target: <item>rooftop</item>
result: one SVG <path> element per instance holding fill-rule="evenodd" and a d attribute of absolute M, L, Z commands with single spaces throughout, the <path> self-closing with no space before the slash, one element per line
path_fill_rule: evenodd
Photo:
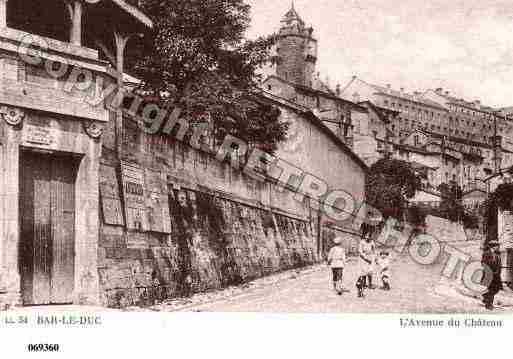
<path fill-rule="evenodd" d="M 412 94 L 407 92 L 402 89 L 400 91 L 392 89 L 390 85 L 383 86 L 367 82 L 361 79 L 354 75 L 352 79 L 349 83 L 342 91 L 344 92 L 355 81 L 359 81 L 364 84 L 374 89 L 378 93 L 385 95 L 407 100 L 413 102 L 432 107 L 439 109 L 444 109 L 442 105 L 426 98 L 424 98 L 420 92 L 416 92 Z"/>
<path fill-rule="evenodd" d="M 281 21 L 283 23 L 289 25 L 295 22 L 297 22 L 303 25 L 305 24 L 304 22 L 295 9 L 294 4 L 294 2 L 292 2 L 290 10 L 285 14 Z"/>

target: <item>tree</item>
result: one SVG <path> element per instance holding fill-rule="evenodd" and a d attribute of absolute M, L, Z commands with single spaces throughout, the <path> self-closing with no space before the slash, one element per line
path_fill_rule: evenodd
<path fill-rule="evenodd" d="M 472 214 L 464 213 L 463 218 L 463 222 L 464 228 L 473 229 L 478 229 L 479 227 L 479 219 L 476 215 Z"/>
<path fill-rule="evenodd" d="M 385 219 L 392 217 L 402 220 L 404 216 L 404 212 L 407 205 L 408 200 L 414 196 L 417 189 L 420 188 L 420 180 L 407 162 L 394 159 L 381 159 L 372 165 L 366 178 L 366 193 L 367 203 L 380 211 Z"/>
<path fill-rule="evenodd" d="M 503 183 L 498 186 L 495 191 L 491 194 L 490 199 L 495 205 L 498 209 L 505 211 L 509 211 L 513 210 L 513 183 Z"/>
<path fill-rule="evenodd" d="M 427 211 L 422 208 L 415 205 L 410 207 L 409 206 L 408 216 L 408 220 L 413 226 L 418 227 L 425 227 L 426 225 Z"/>
<path fill-rule="evenodd" d="M 440 211 L 441 216 L 448 219 L 453 222 L 457 222 L 463 219 L 465 212 L 464 208 L 461 201 L 463 194 L 461 187 L 455 182 L 451 182 L 450 184 L 442 183 L 438 188 L 441 194 Z"/>
<path fill-rule="evenodd" d="M 275 36 L 263 37 L 253 40 L 245 40 L 244 36 L 250 22 L 250 7 L 242 0 L 141 0 L 139 3 L 143 11 L 151 17 L 154 22 L 154 29 L 151 35 L 144 38 L 127 56 L 127 69 L 144 80 L 144 91 L 149 91 L 167 108 L 179 106 L 183 109 L 182 116 L 193 122 L 202 114 L 209 113 L 214 134 L 221 139 L 227 132 L 249 142 L 258 140 L 258 143 L 270 152 L 276 149 L 276 144 L 286 138 L 287 124 L 279 122 L 280 112 L 258 99 L 255 89 L 259 79 L 257 71 L 260 67 L 271 60 L 270 51 L 275 42 Z"/>

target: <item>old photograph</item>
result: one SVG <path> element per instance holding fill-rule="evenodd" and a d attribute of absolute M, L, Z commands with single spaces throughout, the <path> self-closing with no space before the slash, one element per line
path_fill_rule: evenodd
<path fill-rule="evenodd" d="M 513 314 L 513 78 L 513 4 L 508 1 L 445 1 L 167 0 L 0 0 L 0 310 L 6 313 L 79 310 L 134 312 L 184 312 L 424 314 Z M 493 327 L 502 325 L 495 317 L 475 318 L 469 326 Z M 0 316 L 4 327 L 11 320 Z"/>

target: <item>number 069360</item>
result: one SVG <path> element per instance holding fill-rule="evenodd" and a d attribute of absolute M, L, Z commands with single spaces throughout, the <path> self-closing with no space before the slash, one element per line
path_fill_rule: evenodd
<path fill-rule="evenodd" d="M 26 349 L 30 352 L 58 352 L 59 350 L 59 344 L 28 344 Z"/>

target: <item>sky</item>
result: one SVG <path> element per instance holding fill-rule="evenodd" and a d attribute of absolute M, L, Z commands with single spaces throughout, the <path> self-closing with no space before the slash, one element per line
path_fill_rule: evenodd
<path fill-rule="evenodd" d="M 407 92 L 442 87 L 453 95 L 470 101 L 481 100 L 483 104 L 496 107 L 513 106 L 513 1 L 508 0 L 294 0 L 296 10 L 306 23 L 313 26 L 315 35 L 319 42 L 319 50 L 317 68 L 324 80 L 328 75 L 331 88 L 339 83 L 344 87 L 354 74 L 363 80 L 380 85 L 390 84 L 396 89 L 403 87 Z M 252 24 L 247 34 L 248 39 L 269 34 L 279 29 L 281 19 L 291 6 L 291 0 L 246 0 L 252 7 Z"/>

